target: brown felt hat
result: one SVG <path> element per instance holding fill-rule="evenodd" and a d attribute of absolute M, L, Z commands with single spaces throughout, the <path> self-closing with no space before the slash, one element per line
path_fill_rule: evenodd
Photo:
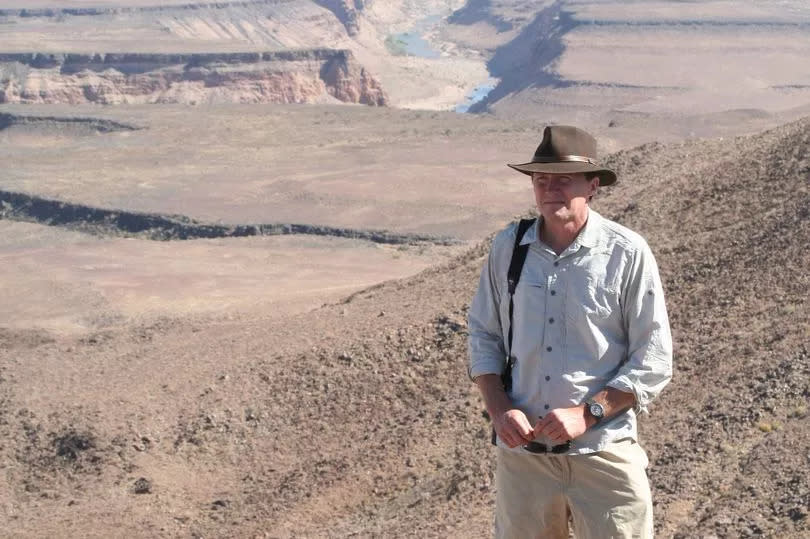
<path fill-rule="evenodd" d="M 572 126 L 557 125 L 545 127 L 542 140 L 530 162 L 521 164 L 507 164 L 512 168 L 523 173 L 530 175 L 534 172 L 539 172 L 556 174 L 571 173 L 597 173 L 600 179 L 600 186 L 606 186 L 615 183 L 617 178 L 614 171 L 599 166 L 596 162 L 596 139 L 585 131 Z"/>

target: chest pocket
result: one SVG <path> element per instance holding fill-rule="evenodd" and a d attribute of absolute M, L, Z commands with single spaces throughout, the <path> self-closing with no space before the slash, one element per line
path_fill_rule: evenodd
<path fill-rule="evenodd" d="M 584 288 L 580 299 L 581 309 L 579 309 L 584 316 L 592 321 L 607 319 L 618 307 L 618 293 L 607 285 L 604 281 L 595 276 L 589 276 L 586 280 L 586 284 Z"/>
<path fill-rule="evenodd" d="M 516 330 L 521 331 L 520 335 L 536 335 L 538 330 L 542 326 L 539 322 L 543 319 L 546 309 L 546 295 L 547 289 L 546 276 L 541 265 L 538 261 L 533 259 L 534 253 L 530 250 L 515 292 L 514 301 L 514 322 Z"/>
<path fill-rule="evenodd" d="M 524 274 L 519 282 L 517 286 L 514 300 L 515 302 L 515 316 L 520 319 L 524 323 L 533 323 L 527 318 L 535 318 L 540 315 L 545 311 L 545 303 L 546 283 L 537 276 Z"/>
<path fill-rule="evenodd" d="M 568 319 L 575 322 L 586 321 L 598 324 L 619 312 L 621 307 L 620 296 L 614 273 L 610 271 L 610 253 L 595 253 L 587 266 L 573 266 L 567 289 L 566 314 Z"/>

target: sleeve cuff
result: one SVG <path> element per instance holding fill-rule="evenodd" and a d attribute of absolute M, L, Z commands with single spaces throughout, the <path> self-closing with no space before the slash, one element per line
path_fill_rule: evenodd
<path fill-rule="evenodd" d="M 620 376 L 608 383 L 607 386 L 629 393 L 633 394 L 635 398 L 635 403 L 633 407 L 634 411 L 638 415 L 642 413 L 648 413 L 648 407 L 649 401 L 643 391 L 626 376 Z"/>
<path fill-rule="evenodd" d="M 503 361 L 491 360 L 482 360 L 468 366 L 468 375 L 470 379 L 474 381 L 478 376 L 489 374 L 502 375 Z"/>

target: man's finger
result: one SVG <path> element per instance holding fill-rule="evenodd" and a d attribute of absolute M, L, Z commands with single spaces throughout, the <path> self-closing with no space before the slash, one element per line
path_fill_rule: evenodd
<path fill-rule="evenodd" d="M 517 435 L 522 438 L 528 440 L 532 440 L 534 436 L 533 430 L 527 421 L 521 421 L 510 416 L 510 422 L 514 429 Z"/>
<path fill-rule="evenodd" d="M 562 438 L 562 437 L 558 431 L 553 432 L 555 433 L 548 433 L 545 435 L 549 438 L 548 439 L 555 443 L 563 439 Z"/>
<path fill-rule="evenodd" d="M 565 428 L 561 426 L 548 431 L 546 434 L 551 440 L 556 441 L 562 442 L 570 438 Z"/>
<path fill-rule="evenodd" d="M 502 424 L 501 428 L 501 432 L 498 433 L 501 438 L 506 442 L 509 447 L 513 447 L 517 446 L 522 438 L 516 429 L 511 419 L 507 418 L 507 420 Z"/>
<path fill-rule="evenodd" d="M 538 421 L 533 428 L 535 436 L 541 435 L 548 426 L 550 416 L 546 416 L 544 417 L 540 417 Z"/>
<path fill-rule="evenodd" d="M 507 445 L 511 448 L 521 445 L 520 440 L 521 438 L 514 433 L 510 431 L 504 431 L 502 438 Z"/>

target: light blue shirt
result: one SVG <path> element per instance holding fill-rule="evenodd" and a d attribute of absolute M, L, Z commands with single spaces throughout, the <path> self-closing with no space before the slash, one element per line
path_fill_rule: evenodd
<path fill-rule="evenodd" d="M 637 439 L 636 418 L 660 392 L 672 377 L 672 343 L 663 291 L 656 263 L 650 248 L 641 236 L 589 209 L 587 222 L 571 245 L 559 255 L 538 239 L 542 218 L 525 233 L 521 243 L 530 245 L 514 298 L 513 354 L 516 360 L 512 373 L 512 388 L 509 395 L 515 407 L 524 411 L 532 424 L 551 409 L 577 406 L 608 386 L 635 394 L 636 406 L 596 425 L 574 440 L 569 455 L 599 451 L 612 441 L 629 437 Z M 505 338 L 509 326 L 507 274 L 518 225 L 513 223 L 495 237 L 469 312 L 469 374 L 473 378 L 483 374 L 501 374 L 507 354 Z M 552 444 L 541 436 L 537 441 Z"/>

